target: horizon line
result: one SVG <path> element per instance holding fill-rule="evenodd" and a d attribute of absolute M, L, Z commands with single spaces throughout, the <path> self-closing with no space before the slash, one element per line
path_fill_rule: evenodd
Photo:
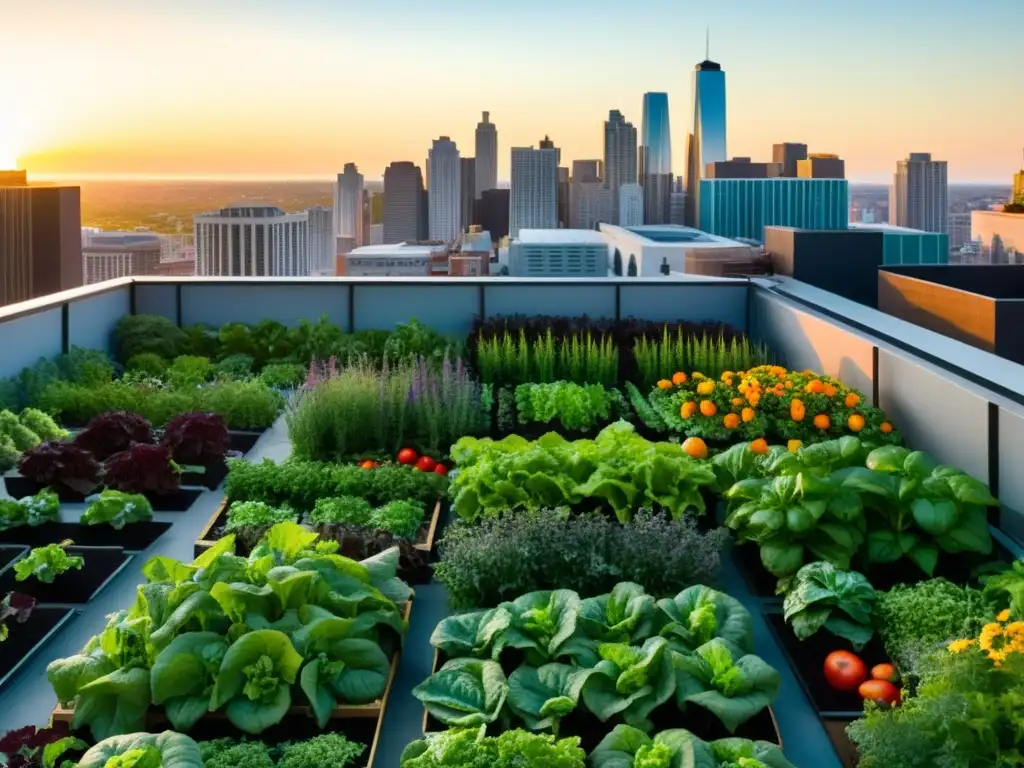
<path fill-rule="evenodd" d="M 47 181 L 57 181 L 144 182 L 148 181 L 224 182 L 319 182 L 330 183 L 335 180 L 336 174 L 327 175 L 317 174 L 282 174 L 278 173 L 228 174 L 213 175 L 209 174 L 141 174 L 127 173 L 123 174 L 83 173 L 76 174 L 58 173 L 39 173 L 29 175 L 30 180 Z M 948 184 L 984 186 L 1005 186 L 1012 189 L 1012 183 L 1003 180 L 951 179 Z M 850 178 L 845 180 L 853 184 L 868 184 L 878 186 L 890 186 L 892 182 L 885 182 L 867 178 Z M 510 185 L 510 180 L 498 179 L 498 185 Z M 383 183 L 382 179 L 366 179 L 365 181 Z"/>

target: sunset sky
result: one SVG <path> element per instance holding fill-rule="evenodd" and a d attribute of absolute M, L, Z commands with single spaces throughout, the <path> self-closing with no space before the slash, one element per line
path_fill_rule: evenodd
<path fill-rule="evenodd" d="M 919 150 L 948 161 L 951 180 L 1009 182 L 1024 149 L 1024 87 L 1020 64 L 1023 0 L 378 0 L 0 0 L 0 168 L 14 161 L 36 175 L 141 174 L 160 176 L 329 176 L 354 160 L 369 180 L 378 178 L 392 159 L 423 163 L 432 138 L 449 134 L 466 156 L 473 154 L 473 133 L 482 110 L 489 110 L 499 132 L 499 178 L 508 179 L 510 147 L 532 145 L 548 133 L 563 152 L 563 163 L 602 155 L 602 122 L 615 107 L 640 129 L 642 92 L 669 92 L 675 171 L 683 173 L 693 65 L 704 58 L 705 26 L 711 28 L 711 54 L 727 72 L 729 154 L 769 160 L 772 142 L 805 141 L 812 151 L 839 153 L 852 180 L 890 181 L 897 159 Z"/>

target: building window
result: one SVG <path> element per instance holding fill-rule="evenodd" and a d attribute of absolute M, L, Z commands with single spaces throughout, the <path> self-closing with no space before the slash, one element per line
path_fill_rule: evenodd
<path fill-rule="evenodd" d="M 628 267 L 627 276 L 632 277 L 636 277 L 638 272 L 637 271 L 637 266 L 635 256 L 631 254 L 630 257 Z"/>
<path fill-rule="evenodd" d="M 614 253 L 613 267 L 613 271 L 616 276 L 622 276 L 623 272 L 622 257 L 620 252 L 617 247 Z"/>

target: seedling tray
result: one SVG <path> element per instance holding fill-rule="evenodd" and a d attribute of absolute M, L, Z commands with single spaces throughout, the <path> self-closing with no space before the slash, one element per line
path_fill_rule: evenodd
<path fill-rule="evenodd" d="M 679 728 L 685 728 L 704 740 L 714 740 L 733 736 L 755 740 L 764 740 L 782 746 L 782 740 L 773 709 L 769 706 L 740 726 L 734 734 L 730 734 L 713 714 L 699 707 L 689 706 L 684 713 L 676 707 L 673 699 L 653 711 L 648 717 L 654 725 L 654 732 Z M 588 712 L 578 710 L 561 721 L 559 727 L 559 736 L 580 736 L 581 746 L 588 753 L 594 749 L 606 734 L 623 721 L 619 718 L 613 718 L 605 722 Z M 446 726 L 424 710 L 423 730 L 425 734 L 447 730 Z M 436 673 L 448 659 L 444 654 L 435 648 L 432 674 Z M 501 664 L 507 675 L 518 665 L 519 661 L 506 665 L 504 657 Z"/>
<path fill-rule="evenodd" d="M 848 651 L 856 654 L 865 664 L 868 671 L 877 664 L 888 663 L 889 659 L 880 640 L 876 636 L 860 651 L 856 651 L 848 640 L 838 637 L 823 629 L 803 641 L 797 639 L 791 628 L 785 621 L 782 614 L 774 611 L 765 611 L 765 619 L 781 650 L 786 657 L 807 697 L 821 717 L 848 721 L 859 718 L 863 713 L 863 702 L 857 691 L 845 692 L 835 690 L 828 683 L 824 673 L 824 662 L 829 653 L 836 651 Z"/>
<path fill-rule="evenodd" d="M 187 511 L 203 492 L 203 489 L 189 488 L 180 488 L 168 494 L 144 494 L 149 501 L 155 511 L 166 512 Z M 9 495 L 16 499 L 34 495 L 46 488 L 33 480 L 19 475 L 3 477 Z M 62 503 L 84 503 L 89 494 L 78 493 L 65 488 L 58 487 L 54 489 Z M 97 488 L 97 493 L 102 489 Z"/>
<path fill-rule="evenodd" d="M 119 573 L 123 570 L 131 559 L 122 549 L 115 547 L 94 548 L 75 546 L 69 546 L 66 550 L 68 554 L 82 556 L 85 562 L 81 570 L 71 570 L 57 577 L 53 583 L 47 584 L 32 578 L 18 582 L 13 567 L 0 574 L 0 595 L 10 591 L 17 591 L 32 596 L 40 604 L 81 605 L 89 602 Z"/>
<path fill-rule="evenodd" d="M 4 573 L 12 564 L 16 560 L 24 553 L 26 547 L 16 546 L 0 546 L 0 574 Z M 0 595 L 5 594 L 0 591 Z"/>
<path fill-rule="evenodd" d="M 24 526 L 0 532 L 0 544 L 15 544 L 33 547 L 70 540 L 77 546 L 86 547 L 119 547 L 129 553 L 141 552 L 147 548 L 171 527 L 171 523 L 147 521 L 129 524 L 120 530 L 114 529 L 111 525 L 101 524 L 89 526 L 78 523 L 47 523 L 36 527 Z"/>
<path fill-rule="evenodd" d="M 23 625 L 12 620 L 7 622 L 9 633 L 8 639 L 3 643 L 0 655 L 0 691 L 33 656 L 42 650 L 47 643 L 76 615 L 77 611 L 68 608 L 36 607 Z"/>

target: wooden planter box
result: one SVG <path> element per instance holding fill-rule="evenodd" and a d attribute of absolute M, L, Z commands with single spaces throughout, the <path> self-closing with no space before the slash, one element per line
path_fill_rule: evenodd
<path fill-rule="evenodd" d="M 338 705 L 333 711 L 327 727 L 321 731 L 316 727 L 308 705 L 293 705 L 283 720 L 264 733 L 274 732 L 279 735 L 281 741 L 302 738 L 301 733 L 306 730 L 313 735 L 335 731 L 355 730 L 361 732 L 359 740 L 369 746 L 364 758 L 366 768 L 373 768 L 387 705 L 389 701 L 402 653 L 400 647 L 393 656 L 384 694 L 377 701 L 362 705 Z M 223 711 L 206 714 L 187 734 L 199 739 L 231 735 L 274 742 L 273 735 L 265 738 L 263 734 L 252 736 L 235 732 Z M 154 733 L 171 727 L 163 711 L 151 708 L 147 721 L 147 729 Z M 52 711 L 52 722 L 72 723 L 75 708 L 59 705 Z M 408 623 L 411 612 L 412 601 L 402 604 L 403 619 Z"/>
<path fill-rule="evenodd" d="M 226 525 L 228 512 L 231 503 L 226 496 L 221 502 L 202 530 L 194 548 L 194 556 L 199 557 L 202 553 L 216 544 L 218 539 L 213 538 L 213 532 L 218 528 Z M 432 515 L 421 528 L 414 548 L 423 552 L 430 553 L 434 547 L 441 511 L 441 499 L 435 503 Z"/>
<path fill-rule="evenodd" d="M 739 727 L 735 735 L 739 737 L 764 740 L 778 745 L 781 749 L 784 745 L 773 708 L 770 706 Z M 603 737 L 615 727 L 617 721 L 613 719 L 605 723 L 600 723 L 600 732 L 592 733 L 589 728 L 585 733 L 572 732 L 571 728 L 560 733 L 563 736 L 583 736 L 584 748 L 589 753 Z M 659 731 L 674 727 L 692 729 L 698 737 L 708 740 L 724 738 L 730 735 L 703 735 L 689 724 L 693 722 L 693 716 L 675 712 L 678 723 L 657 725 L 654 730 Z M 431 716 L 428 710 L 424 706 L 423 733 L 425 734 L 447 730 L 445 726 Z M 437 673 L 447 659 L 443 658 L 440 650 L 435 649 L 431 674 Z M 658 710 L 651 714 L 657 715 Z M 658 709 L 665 709 L 664 705 Z M 594 743 L 587 744 L 588 740 Z"/>

